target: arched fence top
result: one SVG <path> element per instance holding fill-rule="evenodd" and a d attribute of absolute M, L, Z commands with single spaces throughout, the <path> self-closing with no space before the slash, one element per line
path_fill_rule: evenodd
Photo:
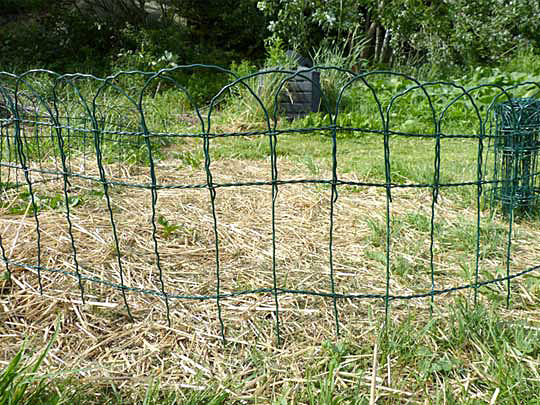
<path fill-rule="evenodd" d="M 0 85 L 4 94 L 11 94 L 16 104 L 20 103 L 23 93 L 40 105 L 39 109 L 50 116 L 54 115 L 52 103 L 57 103 L 61 84 L 67 84 L 78 97 L 82 106 L 86 105 L 84 115 L 96 114 L 98 98 L 105 97 L 102 93 L 109 89 L 124 97 L 127 103 L 144 114 L 144 109 L 160 91 L 161 82 L 167 82 L 168 91 L 174 88 L 185 97 L 187 105 L 200 124 L 200 133 L 211 132 L 210 122 L 220 100 L 231 96 L 231 92 L 235 91 L 237 96 L 246 98 L 248 104 L 257 106 L 267 129 L 278 130 L 278 121 L 283 113 L 280 106 L 290 84 L 298 78 L 309 82 L 321 92 L 319 110 L 328 114 L 329 125 L 337 125 L 340 114 L 355 111 L 355 105 L 351 106 L 348 94 L 353 87 L 357 91 L 364 85 L 372 96 L 362 95 L 366 102 L 374 102 L 379 112 L 382 128 L 386 128 L 395 103 L 406 98 L 411 92 L 420 91 L 425 97 L 426 106 L 431 112 L 432 127 L 436 128 L 450 106 L 462 99 L 467 98 L 476 114 L 482 109 L 485 116 L 478 121 L 482 127 L 492 112 L 493 106 L 505 99 L 518 98 L 524 93 L 531 93 L 530 86 L 536 87 L 537 91 L 527 96 L 536 97 L 540 91 L 540 83 L 527 82 L 505 86 L 489 83 L 468 87 L 452 81 L 421 81 L 407 74 L 389 71 L 376 71 L 356 72 L 332 66 L 315 66 L 298 70 L 277 68 L 267 69 L 240 76 L 233 71 L 215 65 L 191 64 L 162 69 L 158 72 L 122 71 L 103 78 L 81 73 L 60 74 L 47 70 L 37 69 L 18 74 L 0 72 Z M 200 104 L 194 99 L 193 90 L 181 82 L 177 74 L 192 74 L 196 69 L 230 78 L 222 80 L 223 86 L 207 99 L 206 106 Z M 438 88 L 461 92 L 443 106 L 432 106 L 431 98 L 441 93 Z M 316 83 L 306 74 L 319 71 L 323 78 L 322 83 Z M 334 83 L 325 80 L 325 74 L 333 75 Z M 156 87 L 154 94 L 149 90 L 152 86 Z M 492 91 L 486 104 L 486 94 Z M 398 84 L 395 91 L 389 87 Z M 54 94 L 43 94 L 44 90 Z M 43 87 L 36 89 L 36 83 Z M 205 115 L 201 110 L 208 110 Z M 83 92 L 80 86 L 86 87 Z M 358 103 L 364 100 L 353 100 Z"/>

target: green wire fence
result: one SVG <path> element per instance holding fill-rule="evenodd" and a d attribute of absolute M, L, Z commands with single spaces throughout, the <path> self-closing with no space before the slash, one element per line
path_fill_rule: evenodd
<path fill-rule="evenodd" d="M 498 157 L 495 161 L 495 170 L 496 176 L 500 181 L 500 187 L 495 188 L 494 197 L 501 202 L 507 212 L 510 207 L 530 210 L 534 210 L 539 196 L 538 182 L 536 178 L 537 170 L 537 157 L 540 146 L 540 100 L 534 99 L 514 99 L 498 104 L 495 109 L 496 125 L 495 153 Z"/>
<path fill-rule="evenodd" d="M 473 289 L 475 303 L 480 286 L 506 282 L 508 304 L 510 299 L 511 281 L 540 269 L 540 263 L 529 263 L 528 267 L 515 269 L 512 265 L 512 235 L 516 211 L 525 204 L 528 214 L 536 214 L 539 188 L 536 155 L 539 148 L 538 136 L 540 103 L 536 98 L 540 84 L 531 82 L 505 87 L 498 84 L 488 84 L 467 88 L 454 82 L 421 82 L 402 73 L 379 71 L 358 73 L 334 67 L 319 66 L 304 70 L 271 69 L 240 77 L 231 71 L 212 65 L 188 65 L 152 72 L 123 72 L 104 78 L 83 74 L 59 74 L 41 69 L 18 74 L 0 72 L 0 189 L 3 197 L 16 195 L 27 204 L 26 214 L 31 215 L 34 224 L 35 244 L 32 257 L 17 260 L 11 257 L 6 233 L 0 228 L 0 256 L 8 275 L 18 268 L 34 271 L 42 293 L 44 272 L 60 273 L 77 281 L 81 300 L 85 301 L 88 284 L 100 284 L 120 291 L 128 317 L 133 318 L 128 294 L 144 294 L 162 298 L 169 323 L 173 300 L 214 300 L 224 340 L 223 300 L 249 294 L 269 294 L 273 297 L 276 332 L 280 339 L 280 297 L 287 295 L 317 296 L 332 301 L 336 335 L 340 332 L 340 300 L 382 300 L 387 314 L 392 301 L 426 298 L 433 302 L 436 296 L 466 289 Z M 326 291 L 284 288 L 276 254 L 277 207 L 276 202 L 280 188 L 292 184 L 325 186 L 329 188 L 328 209 L 328 282 Z M 166 284 L 161 259 L 160 218 L 158 199 L 165 190 L 181 193 L 191 190 L 207 190 L 212 219 L 215 284 L 213 294 L 178 294 Z M 335 209 L 341 191 L 348 187 L 384 189 L 386 293 L 341 293 L 336 289 L 334 258 Z M 271 264 L 272 284 L 254 289 L 222 292 L 222 265 L 218 196 L 223 189 L 239 189 L 253 186 L 266 187 L 271 190 Z M 430 190 L 429 252 L 430 288 L 417 294 L 391 294 L 392 264 L 392 196 L 398 190 Z M 474 273 L 473 282 L 446 288 L 437 287 L 435 255 L 437 240 L 437 209 L 442 191 L 460 188 L 475 189 L 472 209 L 476 211 L 475 254 L 470 259 Z M 147 190 L 151 197 L 151 230 L 155 266 L 159 281 L 157 290 L 126 284 L 118 219 L 112 202 L 120 197 L 111 190 L 123 189 Z M 72 211 L 78 197 L 72 187 L 78 180 L 97 185 L 108 215 L 113 242 L 111 259 L 119 272 L 110 278 L 91 275 L 79 261 L 82 247 L 75 235 Z M 214 181 L 213 164 L 219 154 L 219 140 L 227 138 L 241 140 L 266 139 L 269 176 L 267 180 L 224 183 Z M 309 136 L 323 136 L 331 142 L 331 168 L 329 177 L 292 179 L 280 176 L 278 159 L 280 138 L 297 135 L 299 144 Z M 59 196 L 53 203 L 64 210 L 71 262 L 52 267 L 44 259 L 48 247 L 42 243 L 42 214 L 37 190 L 47 184 L 58 188 Z M 508 221 L 504 277 L 481 278 L 481 234 L 486 202 L 491 202 L 493 210 L 501 202 Z M 200 141 L 205 181 L 180 183 L 160 180 L 158 166 L 163 150 L 176 143 L 190 140 Z M 383 156 L 382 178 L 352 179 L 340 171 L 340 141 L 345 138 L 361 141 L 365 137 L 375 137 L 378 146 L 374 152 Z M 429 141 L 432 148 L 432 164 L 427 181 L 402 181 L 393 174 L 393 147 L 402 140 L 416 142 Z M 457 182 L 440 171 L 447 140 L 463 140 L 474 153 L 471 178 Z M 300 77 L 304 83 L 312 81 L 314 71 L 321 73 L 312 86 L 320 97 L 319 112 L 296 112 L 297 120 L 288 120 L 281 104 L 285 98 L 290 105 L 295 102 L 287 93 L 288 86 Z M 198 105 L 192 89 L 181 84 L 177 74 L 193 73 L 213 71 L 228 83 L 204 105 Z M 228 131 L 219 127 L 220 116 L 235 100 L 244 100 L 236 114 L 251 125 L 249 129 Z M 146 182 L 135 182 L 123 174 L 122 165 L 133 165 L 145 169 Z M 178 95 L 168 100 L 164 95 Z M 5 201 L 1 207 L 9 209 Z"/>

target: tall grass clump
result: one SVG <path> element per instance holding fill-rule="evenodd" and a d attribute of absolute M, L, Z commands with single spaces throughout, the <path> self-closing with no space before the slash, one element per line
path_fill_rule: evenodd
<path fill-rule="evenodd" d="M 255 120 L 259 122 L 266 120 L 265 109 L 268 114 L 270 120 L 280 115 L 279 102 L 289 96 L 286 83 L 298 69 L 298 63 L 294 56 L 288 53 L 279 39 L 275 39 L 267 42 L 266 51 L 266 59 L 262 68 L 258 69 L 247 61 L 237 64 L 233 64 L 231 68 L 241 79 L 235 86 L 231 87 L 231 96 L 228 111 L 234 113 L 235 117 L 243 122 Z M 326 41 L 313 51 L 310 56 L 315 66 L 330 67 L 320 69 L 321 103 L 321 110 L 327 112 L 334 112 L 339 95 L 342 88 L 359 68 L 362 62 L 361 53 L 365 43 L 355 31 L 344 41 Z M 346 101 L 342 101 L 342 105 L 351 104 Z M 260 100 L 256 100 L 255 94 Z M 248 86 L 253 92 L 249 91 Z"/>
<path fill-rule="evenodd" d="M 319 47 L 313 50 L 311 57 L 315 66 L 324 66 L 333 68 L 320 70 L 320 79 L 321 91 L 324 96 L 321 100 L 321 110 L 329 109 L 329 112 L 334 112 L 339 95 L 342 89 L 352 77 L 352 72 L 355 72 L 362 68 L 363 62 L 361 55 L 366 43 L 365 39 L 354 29 L 342 43 L 335 40 L 324 41 Z M 340 109 L 347 107 L 347 98 L 341 102 Z"/>
<path fill-rule="evenodd" d="M 231 65 L 231 70 L 240 78 L 238 82 L 230 88 L 230 96 L 227 111 L 235 117 L 235 121 L 248 122 L 264 122 L 267 118 L 267 113 L 270 121 L 279 114 L 277 102 L 282 97 L 287 97 L 286 84 L 282 86 L 282 82 L 291 76 L 296 67 L 294 58 L 288 55 L 280 40 L 266 42 L 267 55 L 263 67 L 259 69 L 247 61 Z"/>
<path fill-rule="evenodd" d="M 0 404 L 7 405 L 50 404 L 58 404 L 63 403 L 56 393 L 50 391 L 48 386 L 50 378 L 46 375 L 39 375 L 38 370 L 49 352 L 58 334 L 58 322 L 54 334 L 43 351 L 36 360 L 32 361 L 25 360 L 26 354 L 26 341 L 17 353 L 0 374 Z"/>

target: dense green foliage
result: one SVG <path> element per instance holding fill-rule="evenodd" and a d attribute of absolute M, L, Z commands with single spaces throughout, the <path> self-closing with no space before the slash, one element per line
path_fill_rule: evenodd
<path fill-rule="evenodd" d="M 263 58 L 265 40 L 274 42 L 278 40 L 287 48 L 293 48 L 305 55 L 313 55 L 322 49 L 337 48 L 355 60 L 354 68 L 383 65 L 387 67 L 425 64 L 440 67 L 495 64 L 523 49 L 538 49 L 540 40 L 536 34 L 540 28 L 540 3 L 523 0 L 455 0 L 451 1 L 385 0 L 293 0 L 285 2 L 278 0 L 213 0 L 202 2 L 195 0 L 83 0 L 65 0 L 54 2 L 43 0 L 0 0 L 0 70 L 25 70 L 36 66 L 61 71 L 87 71 L 101 74 L 122 68 L 155 69 L 177 64 L 210 63 L 227 66 L 232 62 L 244 60 L 260 65 Z"/>
<path fill-rule="evenodd" d="M 390 43 L 397 52 L 399 58 L 411 57 L 417 60 L 423 60 L 436 65 L 450 64 L 465 65 L 495 63 L 520 48 L 528 46 L 538 47 L 539 43 L 538 31 L 540 24 L 538 17 L 540 12 L 539 3 L 522 0 L 507 1 L 501 0 L 459 0 L 440 2 L 420 2 L 412 0 L 400 1 L 392 0 L 385 7 L 381 17 L 382 24 L 392 33 Z"/>
<path fill-rule="evenodd" d="M 539 3 L 532 3 L 525 0 L 504 1 L 498 0 L 459 0 L 449 1 L 385 0 L 339 0 L 321 1 L 295 0 L 284 3 L 279 0 L 260 0 L 258 6 L 269 18 L 269 29 L 274 36 L 286 40 L 288 44 L 307 52 L 322 43 L 330 41 L 347 41 L 351 32 L 361 32 L 365 40 L 365 51 L 363 55 L 376 63 L 411 63 L 424 62 L 441 66 L 450 64 L 463 65 L 478 63 L 492 63 L 522 46 L 538 46 L 539 10 Z"/>
<path fill-rule="evenodd" d="M 45 0 L 25 0 L 18 2 L 11 0 L 0 0 L 0 62 L 0 70 L 14 70 L 18 71 L 39 67 L 62 71 L 81 71 L 102 74 L 125 67 L 148 70 L 165 67 L 171 64 L 208 63 L 227 65 L 234 60 L 255 59 L 262 57 L 265 28 L 264 17 L 257 9 L 253 1 L 213 0 L 209 2 L 169 0 L 156 2 L 123 0 L 119 1 L 99 0 L 87 0 L 83 1 L 67 0 L 52 3 Z"/>

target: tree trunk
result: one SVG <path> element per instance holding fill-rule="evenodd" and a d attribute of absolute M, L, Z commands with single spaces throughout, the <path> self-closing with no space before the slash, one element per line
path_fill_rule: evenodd
<path fill-rule="evenodd" d="M 382 30 L 381 26 L 377 24 L 376 30 L 375 33 L 375 42 L 373 60 L 376 64 L 379 61 L 380 57 L 381 50 L 382 44 Z"/>
<path fill-rule="evenodd" d="M 390 30 L 387 29 L 385 30 L 384 39 L 381 47 L 380 56 L 378 60 L 379 64 L 384 64 L 388 62 L 390 56 L 391 50 L 390 45 L 389 47 L 390 34 Z"/>
<path fill-rule="evenodd" d="M 367 60 L 372 58 L 374 53 L 375 41 L 375 37 L 377 25 L 375 22 L 371 22 L 368 29 L 366 33 L 366 43 L 364 49 L 362 50 L 361 57 L 362 59 Z"/>

